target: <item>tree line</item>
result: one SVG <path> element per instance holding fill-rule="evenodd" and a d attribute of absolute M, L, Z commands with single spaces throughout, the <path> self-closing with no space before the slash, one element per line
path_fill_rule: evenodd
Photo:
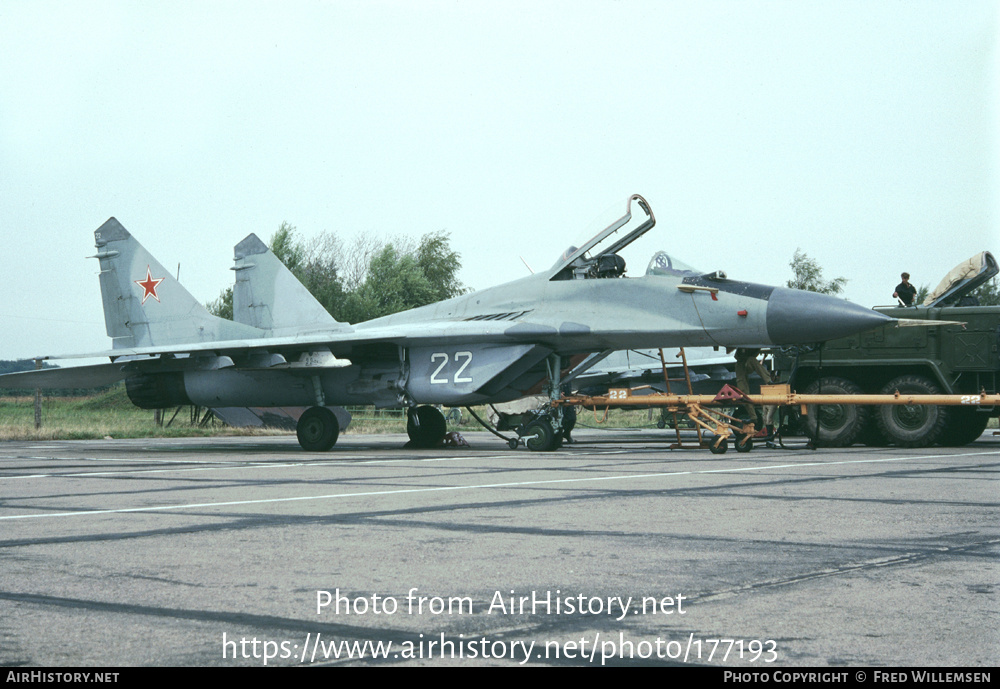
<path fill-rule="evenodd" d="M 418 241 L 404 237 L 384 239 L 371 235 L 360 235 L 350 242 L 344 242 L 335 233 L 327 231 L 309 240 L 301 240 L 295 227 L 284 221 L 269 242 L 270 249 L 338 322 L 358 323 L 454 297 L 469 291 L 457 278 L 461 266 L 460 255 L 450 248 L 450 235 L 442 231 L 427 233 Z M 226 287 L 216 300 L 206 305 L 209 311 L 220 317 L 232 319 L 232 287 Z"/>

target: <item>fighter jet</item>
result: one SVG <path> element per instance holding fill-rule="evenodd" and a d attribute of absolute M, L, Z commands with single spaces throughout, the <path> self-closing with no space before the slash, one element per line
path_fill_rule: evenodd
<path fill-rule="evenodd" d="M 106 325 L 113 349 L 77 357 L 108 357 L 109 363 L 0 375 L 0 387 L 91 387 L 124 380 L 129 398 L 142 409 L 183 405 L 267 407 L 309 406 L 296 425 L 299 444 L 308 451 L 329 451 L 341 431 L 332 405 L 369 405 L 407 408 L 410 443 L 421 448 L 438 444 L 447 430 L 442 413 L 432 405 L 460 406 L 507 401 L 542 392 L 555 400 L 564 385 L 616 350 L 688 346 L 765 346 L 815 342 L 849 335 L 882 325 L 893 319 L 834 297 L 732 280 L 722 272 L 700 274 L 660 251 L 642 276 L 629 278 L 620 251 L 651 229 L 656 221 L 649 204 L 637 194 L 627 200 L 625 214 L 583 242 L 569 248 L 550 269 L 497 287 L 354 325 L 336 322 L 255 235 L 235 246 L 234 321 L 214 317 L 113 217 L 94 232 Z M 542 413 L 526 432 L 531 450 L 551 450 L 559 446 L 562 409 L 557 407 Z"/>

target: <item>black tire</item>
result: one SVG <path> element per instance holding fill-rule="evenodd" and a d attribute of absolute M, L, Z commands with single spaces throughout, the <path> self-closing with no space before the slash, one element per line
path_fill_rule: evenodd
<path fill-rule="evenodd" d="M 940 441 L 942 445 L 955 447 L 968 444 L 976 440 L 981 436 L 987 425 L 990 418 L 988 414 L 982 413 L 970 408 L 953 408 L 949 410 L 950 419 Z"/>
<path fill-rule="evenodd" d="M 746 437 L 744 441 L 737 437 L 734 442 L 734 446 L 737 451 L 742 453 L 749 452 L 753 449 L 753 437 Z"/>
<path fill-rule="evenodd" d="M 330 450 L 335 444 L 339 435 L 339 423 L 334 413 L 326 407 L 311 407 L 302 414 L 297 423 L 296 431 L 299 444 L 304 450 L 321 452 Z"/>
<path fill-rule="evenodd" d="M 949 410 L 946 406 L 932 405 L 880 405 L 876 417 L 880 430 L 889 441 L 899 447 L 915 448 L 933 445 L 942 439 L 950 418 Z M 897 391 L 901 394 L 941 394 L 940 388 L 928 378 L 919 375 L 907 374 L 895 378 L 882 388 L 881 394 L 892 395 Z"/>
<path fill-rule="evenodd" d="M 823 405 L 809 405 L 807 415 L 803 420 L 807 435 L 812 439 L 817 446 L 828 447 L 847 447 L 858 441 L 870 423 L 870 410 L 867 406 L 840 404 L 825 404 Z M 844 378 L 831 376 L 816 380 L 807 387 L 804 393 L 810 395 L 817 394 L 846 395 L 861 394 L 861 388 L 852 381 Z"/>
<path fill-rule="evenodd" d="M 728 439 L 724 438 L 716 444 L 717 438 L 709 440 L 709 449 L 712 454 L 723 454 L 727 452 L 728 448 Z"/>
<path fill-rule="evenodd" d="M 440 445 L 447 431 L 447 427 L 445 418 L 441 411 L 434 407 L 425 405 L 408 410 L 407 432 L 412 446 L 419 448 L 431 448 Z"/>
<path fill-rule="evenodd" d="M 890 445 L 890 441 L 883 433 L 879 427 L 875 417 L 877 413 L 876 408 L 870 408 L 871 410 L 867 425 L 858 439 L 859 442 L 869 447 L 885 447 Z"/>
<path fill-rule="evenodd" d="M 541 418 L 529 423 L 525 429 L 524 437 L 526 437 L 525 444 L 529 450 L 537 452 L 546 452 L 555 450 L 559 445 L 559 440 L 551 424 L 547 419 Z"/>

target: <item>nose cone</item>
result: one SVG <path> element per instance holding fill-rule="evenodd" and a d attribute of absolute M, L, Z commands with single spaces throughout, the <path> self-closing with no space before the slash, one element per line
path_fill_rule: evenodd
<path fill-rule="evenodd" d="M 890 317 L 839 298 L 812 292 L 783 288 L 775 288 L 768 302 L 766 323 L 769 339 L 776 344 L 803 344 L 835 339 L 866 331 L 894 321 Z"/>

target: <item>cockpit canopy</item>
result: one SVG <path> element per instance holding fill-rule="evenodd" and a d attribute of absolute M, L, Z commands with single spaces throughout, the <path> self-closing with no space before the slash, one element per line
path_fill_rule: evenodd
<path fill-rule="evenodd" d="M 553 267 L 551 280 L 561 280 L 621 277 L 625 272 L 625 260 L 618 254 L 622 249 L 644 234 L 655 225 L 655 218 L 647 202 L 640 195 L 633 195 L 628 199 L 626 213 L 596 233 L 573 245 L 565 251 Z M 637 217 L 633 223 L 633 200 L 645 217 Z M 622 229 L 623 233 L 615 242 L 612 237 Z"/>
<path fill-rule="evenodd" d="M 704 273 L 696 269 L 671 256 L 664 251 L 658 251 L 652 258 L 646 270 L 646 275 L 664 276 L 671 277 L 685 277 L 698 276 Z"/>
<path fill-rule="evenodd" d="M 626 271 L 626 262 L 619 252 L 648 231 L 655 225 L 655 219 L 647 202 L 640 195 L 634 195 L 629 198 L 625 215 L 617 218 L 608 224 L 602 223 L 596 226 L 603 228 L 595 233 L 592 228 L 580 242 L 574 244 L 564 251 L 551 270 L 551 280 L 566 280 L 622 277 Z M 646 276 L 685 278 L 700 276 L 704 273 L 662 251 L 658 251 L 652 258 L 646 270 Z M 633 200 L 643 214 L 633 218 Z M 715 279 L 725 279 L 725 274 L 716 273 L 711 276 Z M 621 232 L 616 241 L 613 238 Z"/>

